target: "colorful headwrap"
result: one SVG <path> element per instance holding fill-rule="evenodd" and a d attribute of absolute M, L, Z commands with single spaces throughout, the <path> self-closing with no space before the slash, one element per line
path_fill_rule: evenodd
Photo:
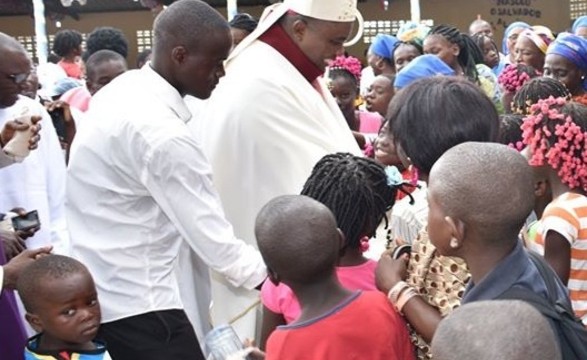
<path fill-rule="evenodd" d="M 587 72 L 587 40 L 579 36 L 568 33 L 561 33 L 553 43 L 548 47 L 547 54 L 557 54 L 569 60 L 579 68 Z M 587 90 L 587 79 L 583 79 L 583 88 Z"/>
<path fill-rule="evenodd" d="M 536 26 L 529 29 L 524 30 L 520 35 L 520 37 L 525 37 L 530 39 L 538 48 L 541 52 L 545 54 L 547 50 L 549 45 L 554 39 L 552 32 L 546 28 L 541 26 L 540 28 Z"/>
<path fill-rule="evenodd" d="M 440 75 L 444 75 L 448 76 L 455 75 L 455 71 L 445 63 L 436 55 L 427 54 L 418 57 L 413 60 L 400 71 L 396 75 L 394 83 L 394 87 L 400 89 L 407 86 L 418 79 Z"/>
<path fill-rule="evenodd" d="M 410 21 L 409 21 L 401 25 L 397 33 L 397 37 L 400 41 L 407 42 L 412 42 L 416 43 L 421 46 L 423 46 L 423 41 L 430 31 L 430 27 Z"/>
<path fill-rule="evenodd" d="M 575 33 L 579 27 L 587 27 L 587 16 L 579 16 L 574 22 L 572 26 L 572 32 Z"/>
<path fill-rule="evenodd" d="M 392 55 L 395 45 L 399 40 L 395 37 L 390 35 L 384 34 L 377 34 L 373 40 L 371 45 L 369 51 L 376 55 L 387 59 L 392 60 Z"/>
<path fill-rule="evenodd" d="M 336 69 L 341 69 L 346 71 L 353 75 L 357 81 L 357 83 L 360 83 L 362 66 L 360 60 L 354 57 L 350 56 L 347 57 L 343 56 L 338 56 L 333 60 L 329 62 L 329 69 L 333 70 Z"/>
<path fill-rule="evenodd" d="M 507 46 L 507 40 L 511 34 L 511 32 L 515 30 L 520 28 L 525 29 L 529 29 L 530 25 L 524 22 L 519 21 L 517 22 L 511 23 L 506 29 L 504 33 L 504 37 L 502 43 L 502 53 L 505 55 L 509 54 L 509 50 Z"/>

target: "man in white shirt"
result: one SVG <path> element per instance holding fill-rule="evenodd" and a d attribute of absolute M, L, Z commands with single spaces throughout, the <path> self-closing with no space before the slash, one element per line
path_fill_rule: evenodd
<path fill-rule="evenodd" d="M 68 216 L 74 256 L 86 264 L 96 280 L 102 311 L 102 324 L 99 336 L 106 341 L 112 358 L 118 360 L 204 359 L 192 327 L 184 313 L 174 267 L 182 241 L 186 241 L 205 264 L 222 274 L 234 285 L 252 289 L 260 285 L 266 276 L 266 269 L 257 250 L 235 238 L 231 225 L 225 219 L 220 200 L 211 182 L 211 170 L 206 158 L 186 125 L 191 116 L 182 98 L 187 94 L 203 99 L 208 98 L 224 72 L 223 63 L 232 47 L 228 23 L 210 6 L 198 0 L 179 0 L 171 5 L 156 18 L 154 26 L 154 44 L 152 61 L 141 69 L 126 72 L 101 89 L 94 97 L 84 127 L 79 129 L 71 151 L 68 176 Z"/>
<path fill-rule="evenodd" d="M 342 151 L 360 154 L 360 150 L 338 106 L 322 78 L 328 60 L 343 54 L 345 41 L 349 38 L 357 13 L 356 0 L 287 0 L 269 9 L 255 31 L 244 39 L 232 52 L 227 62 L 227 73 L 208 102 L 203 124 L 207 129 L 201 137 L 213 168 L 214 179 L 230 222 L 234 225 L 237 236 L 256 246 L 254 234 L 254 221 L 257 213 L 268 201 L 279 195 L 299 193 L 316 162 L 326 154 Z M 216 325 L 239 319 L 233 325 L 241 337 L 254 337 L 255 312 L 249 310 L 254 309 L 259 297 L 256 293 L 233 287 L 217 276 L 213 276 L 213 320 Z"/>

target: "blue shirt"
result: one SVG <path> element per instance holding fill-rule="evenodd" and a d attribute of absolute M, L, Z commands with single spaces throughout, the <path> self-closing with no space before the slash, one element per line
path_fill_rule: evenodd
<path fill-rule="evenodd" d="M 483 278 L 476 284 L 471 280 L 467 286 L 462 299 L 462 304 L 477 301 L 498 299 L 503 293 L 512 287 L 516 287 L 527 288 L 547 299 L 547 292 L 545 283 L 536 267 L 532 262 L 522 245 L 522 241 L 518 241 L 512 252 L 503 259 Z M 558 297 L 568 298 L 568 294 L 562 283 L 557 281 L 558 293 Z"/>
<path fill-rule="evenodd" d="M 45 360 L 49 359 L 66 360 L 112 360 L 108 352 L 104 343 L 98 341 L 94 341 L 96 348 L 93 350 L 78 352 L 66 350 L 58 351 L 40 351 L 38 348 L 40 338 L 43 334 L 39 334 L 29 339 L 24 354 L 24 360 L 38 360 L 42 359 Z"/>

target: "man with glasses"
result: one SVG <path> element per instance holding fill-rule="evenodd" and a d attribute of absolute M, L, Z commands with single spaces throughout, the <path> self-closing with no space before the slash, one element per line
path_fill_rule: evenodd
<path fill-rule="evenodd" d="M 23 163 L 0 170 L 0 182 L 2 186 L 0 193 L 0 209 L 11 209 L 19 207 L 38 211 L 41 224 L 40 230 L 27 240 L 27 247 L 32 249 L 47 245 L 53 245 L 57 252 L 65 252 L 68 247 L 68 238 L 66 229 L 64 204 L 65 196 L 65 160 L 49 115 L 40 103 L 21 95 L 31 70 L 31 62 L 23 46 L 13 38 L 0 32 L 0 125 L 8 129 L 18 130 L 25 127 L 14 128 L 14 120 L 22 115 L 31 115 L 34 124 L 42 119 L 45 126 L 34 125 L 36 134 L 32 138 L 35 147 L 40 135 L 44 140 L 38 143 L 38 150 L 31 152 L 25 159 L 17 159 Z M 0 144 L 4 147 L 8 140 L 0 134 Z"/>

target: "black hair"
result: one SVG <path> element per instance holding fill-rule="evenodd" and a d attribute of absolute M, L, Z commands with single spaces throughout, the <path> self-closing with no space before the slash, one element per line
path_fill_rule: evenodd
<path fill-rule="evenodd" d="M 152 49 L 149 48 L 144 50 L 137 55 L 136 63 L 136 67 L 139 68 L 146 63 L 147 59 L 152 53 Z"/>
<path fill-rule="evenodd" d="M 83 39 L 81 33 L 77 31 L 73 30 L 65 29 L 57 32 L 55 36 L 52 49 L 55 54 L 63 58 L 69 55 L 73 51 L 81 46 Z"/>
<path fill-rule="evenodd" d="M 423 50 L 422 46 L 418 43 L 414 41 L 397 41 L 392 49 L 391 58 L 394 59 L 396 49 L 403 45 L 412 46 L 422 55 L 423 54 Z"/>
<path fill-rule="evenodd" d="M 128 42 L 122 31 L 119 29 L 111 27 L 97 27 L 87 36 L 86 43 L 87 53 L 86 58 L 90 56 L 94 53 L 100 50 L 111 50 L 121 55 L 126 59 L 128 55 Z"/>
<path fill-rule="evenodd" d="M 233 28 L 239 29 L 249 32 L 247 33 L 252 33 L 256 28 L 258 24 L 258 21 L 250 15 L 246 13 L 239 13 L 229 22 L 229 26 Z"/>
<path fill-rule="evenodd" d="M 555 79 L 544 77 L 536 77 L 525 84 L 514 96 L 512 103 L 512 111 L 519 114 L 528 115 L 530 106 L 538 102 L 537 100 L 546 99 L 552 96 L 556 98 L 560 97 L 565 98 L 568 100 L 571 99 L 571 94 L 564 84 Z"/>
<path fill-rule="evenodd" d="M 350 81 L 358 93 L 359 87 L 359 82 L 358 82 L 356 77 L 347 70 L 341 67 L 337 67 L 329 69 L 328 73 L 329 79 L 333 80 L 338 77 L 342 77 Z"/>
<path fill-rule="evenodd" d="M 17 282 L 17 290 L 25 308 L 29 312 L 34 312 L 36 302 L 41 294 L 42 289 L 41 286 L 47 278 L 56 279 L 60 279 L 68 277 L 75 274 L 84 273 L 90 274 L 88 269 L 79 261 L 70 257 L 59 255 L 55 255 L 51 254 L 40 258 L 36 260 L 25 268 L 20 275 Z"/>
<path fill-rule="evenodd" d="M 374 160 L 345 153 L 337 153 L 324 156 L 314 167 L 310 176 L 304 185 L 301 194 L 308 196 L 326 205 L 333 213 L 339 227 L 346 237 L 347 247 L 357 249 L 360 245 L 359 241 L 362 236 L 372 236 L 387 210 L 393 206 L 398 188 L 387 184 L 387 176 L 382 166 Z"/>
<path fill-rule="evenodd" d="M 47 57 L 47 62 L 51 63 L 56 64 L 60 61 L 60 57 L 56 54 L 52 52 L 50 52 Z"/>
<path fill-rule="evenodd" d="M 496 140 L 498 135 L 499 123 L 498 113 L 493 103 L 482 91 L 478 86 L 463 78 L 451 76 L 435 76 L 418 80 L 399 91 L 391 100 L 386 119 L 390 124 L 389 128 L 394 139 L 401 147 L 416 168 L 423 174 L 429 174 L 432 166 L 445 151 L 458 144 L 469 141 L 487 142 Z"/>
<path fill-rule="evenodd" d="M 87 59 L 86 64 L 86 73 L 88 78 L 91 78 L 93 76 L 95 68 L 99 66 L 104 63 L 112 61 L 117 61 L 123 63 L 126 67 L 127 65 L 126 61 L 124 57 L 118 53 L 111 50 L 99 50 L 93 54 Z"/>
<path fill-rule="evenodd" d="M 470 36 L 462 33 L 455 27 L 448 25 L 441 24 L 433 27 L 428 35 L 441 35 L 449 42 L 457 45 L 460 50 L 457 59 L 458 63 L 462 67 L 465 74 L 470 80 L 476 83 L 478 82 L 478 73 L 476 69 L 475 57 L 482 53 Z"/>
<path fill-rule="evenodd" d="M 522 141 L 522 133 L 521 126 L 523 122 L 524 116 L 519 114 L 503 114 L 499 116 L 500 118 L 500 127 L 499 131 L 498 142 L 505 145 L 513 145 L 518 150 L 522 150 L 517 148 L 517 144 Z"/>
<path fill-rule="evenodd" d="M 480 53 L 478 54 L 474 54 L 476 64 L 483 64 L 485 63 L 484 58 L 484 53 L 483 49 L 485 40 L 489 40 L 494 49 L 497 55 L 498 54 L 499 56 L 499 50 L 496 43 L 495 42 L 492 38 L 482 33 L 477 33 L 471 37 L 474 42 Z M 481 56 L 480 59 L 476 59 L 479 55 Z"/>

